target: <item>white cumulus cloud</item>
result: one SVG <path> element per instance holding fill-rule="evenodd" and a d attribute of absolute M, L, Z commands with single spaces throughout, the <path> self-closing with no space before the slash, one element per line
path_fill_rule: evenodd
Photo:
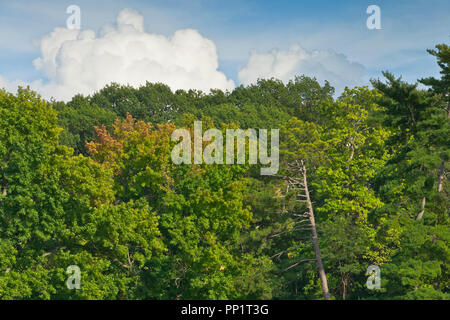
<path fill-rule="evenodd" d="M 354 62 L 350 62 L 345 55 L 336 53 L 332 51 L 308 51 L 297 45 L 287 50 L 273 50 L 268 53 L 252 53 L 246 65 L 239 71 L 238 76 L 240 82 L 245 85 L 254 83 L 260 78 L 270 78 L 274 77 L 283 81 L 288 81 L 298 75 L 304 75 L 317 78 L 321 82 L 327 80 L 336 88 L 336 92 L 341 92 L 347 86 L 352 86 L 361 83 L 361 79 L 365 72 L 364 67 L 360 64 Z"/>
<path fill-rule="evenodd" d="M 118 15 L 116 25 L 105 25 L 98 35 L 92 30 L 71 30 L 64 28 L 56 28 L 39 42 L 41 56 L 33 61 L 33 65 L 45 75 L 48 81 L 38 80 L 29 85 L 47 98 L 52 97 L 63 100 L 69 100 L 75 93 L 90 94 L 112 82 L 136 86 L 151 82 L 162 82 L 174 89 L 196 89 L 207 91 L 214 88 L 231 91 L 234 87 L 234 82 L 226 77 L 224 73 L 218 71 L 218 57 L 215 44 L 195 30 L 191 29 L 178 30 L 170 37 L 146 32 L 144 28 L 144 17 L 135 11 L 130 9 L 124 9 Z M 21 82 L 9 82 L 0 77 L 0 86 L 10 88 Z"/>

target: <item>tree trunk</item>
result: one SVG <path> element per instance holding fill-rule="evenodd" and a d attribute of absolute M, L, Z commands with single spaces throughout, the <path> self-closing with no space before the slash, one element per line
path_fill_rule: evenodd
<path fill-rule="evenodd" d="M 313 209 L 309 194 L 306 171 L 306 167 L 302 161 L 302 165 L 303 181 L 305 190 L 306 200 L 308 206 L 309 214 L 309 218 L 311 226 L 312 238 L 313 246 L 315 254 L 316 259 L 316 263 L 318 270 L 324 297 L 325 300 L 330 300 L 330 296 L 327 281 L 326 274 L 323 265 L 319 246 L 318 242 L 318 238 L 315 221 Z"/>
<path fill-rule="evenodd" d="M 445 167 L 445 161 L 442 161 L 440 166 L 440 170 L 438 178 L 438 192 L 439 194 L 442 190 L 444 177 Z"/>
<path fill-rule="evenodd" d="M 342 296 L 342 300 L 346 300 L 347 288 L 347 279 L 343 279 L 342 281 L 343 287 Z"/>
<path fill-rule="evenodd" d="M 1 194 L 4 198 L 7 194 L 7 188 L 8 190 L 7 182 L 3 174 L 2 176 L 2 180 L 1 184 L 2 188 Z M 3 199 L 0 199 L 0 203 L 2 200 Z"/>
<path fill-rule="evenodd" d="M 422 219 L 424 213 L 426 202 L 426 197 L 424 196 L 422 200 L 422 204 L 421 206 L 422 210 L 421 211 L 418 215 L 416 219 L 418 220 Z"/>

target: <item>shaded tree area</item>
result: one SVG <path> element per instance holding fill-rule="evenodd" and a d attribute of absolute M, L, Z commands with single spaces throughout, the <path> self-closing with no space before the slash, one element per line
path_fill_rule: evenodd
<path fill-rule="evenodd" d="M 213 89 L 209 94 L 193 90 L 172 92 L 168 86 L 160 83 L 149 83 L 137 88 L 112 83 L 90 96 L 75 95 L 70 102 L 45 101 L 28 89 L 19 88 L 16 95 L 0 90 L 0 299 L 324 299 L 450 299 L 450 232 L 448 176 L 450 152 L 449 112 L 450 50 L 443 44 L 428 52 L 437 58 L 442 77 L 421 79 L 424 89 L 384 71 L 384 79 L 372 79 L 373 90 L 367 87 L 348 88 L 337 98 L 328 82 L 322 83 L 303 75 L 287 83 L 274 79 L 260 80 L 254 85 L 237 87 L 231 93 Z M 260 165 L 174 164 L 170 154 L 176 144 L 170 137 L 176 128 L 185 128 L 192 133 L 194 120 L 203 120 L 203 132 L 210 128 L 280 129 L 280 171 L 274 176 L 260 176 Z M 81 290 L 68 290 L 66 267 L 78 265 L 82 271 Z M 368 290 L 366 269 L 371 265 L 381 266 L 381 289 Z"/>

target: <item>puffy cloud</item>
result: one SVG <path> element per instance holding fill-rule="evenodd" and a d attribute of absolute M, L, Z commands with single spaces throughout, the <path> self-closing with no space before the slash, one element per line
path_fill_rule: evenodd
<path fill-rule="evenodd" d="M 246 85 L 254 83 L 260 78 L 269 78 L 273 77 L 285 81 L 292 79 L 296 76 L 304 74 L 308 76 L 315 77 L 320 81 L 328 80 L 335 87 L 337 92 L 341 92 L 345 86 L 352 86 L 361 82 L 361 79 L 365 72 L 364 67 L 358 63 L 350 62 L 345 55 L 336 53 L 332 51 L 313 51 L 309 52 L 297 45 L 286 51 L 278 50 L 273 50 L 268 53 L 252 53 L 246 66 L 241 69 L 238 74 L 239 81 Z"/>
<path fill-rule="evenodd" d="M 215 44 L 195 30 L 189 29 L 178 30 L 171 37 L 145 32 L 144 17 L 132 9 L 125 9 L 120 12 L 114 25 L 105 25 L 98 34 L 91 30 L 71 30 L 64 28 L 57 28 L 40 40 L 39 45 L 41 53 L 39 58 L 34 60 L 33 65 L 46 77 L 29 84 L 32 88 L 47 98 L 53 97 L 57 99 L 68 100 L 76 93 L 90 94 L 112 82 L 136 86 L 143 85 L 146 81 L 167 83 L 172 89 L 196 89 L 207 91 L 212 88 L 230 90 L 234 89 L 234 82 L 226 77 L 224 73 L 218 71 L 218 57 Z M 252 53 L 246 65 L 238 72 L 238 80 L 245 85 L 256 82 L 257 78 L 268 78 L 273 77 L 286 81 L 302 74 L 315 77 L 320 81 L 328 80 L 339 92 L 346 86 L 359 84 L 364 73 L 363 65 L 349 61 L 344 55 L 329 51 L 307 51 L 297 45 L 288 50 L 273 50 L 267 53 Z M 8 81 L 0 76 L 0 86 L 12 91 L 16 90 L 17 85 L 27 85 L 22 81 Z"/>
<path fill-rule="evenodd" d="M 44 84 L 42 80 L 33 82 L 31 86 L 45 97 L 54 97 L 58 99 L 67 100 L 77 93 L 90 94 L 111 82 L 136 86 L 144 84 L 146 81 L 167 83 L 172 89 L 196 89 L 207 91 L 212 88 L 230 90 L 234 89 L 234 82 L 218 71 L 218 57 L 215 44 L 210 40 L 203 37 L 198 31 L 190 29 L 178 30 L 170 37 L 148 33 L 144 29 L 144 18 L 136 11 L 129 9 L 124 9 L 118 15 L 116 25 L 105 25 L 98 36 L 91 30 L 71 30 L 64 28 L 56 28 L 40 41 L 41 56 L 33 61 L 33 65 L 45 75 L 48 80 Z M 0 77 L 0 86 L 11 87 L 13 83 L 8 83 Z"/>

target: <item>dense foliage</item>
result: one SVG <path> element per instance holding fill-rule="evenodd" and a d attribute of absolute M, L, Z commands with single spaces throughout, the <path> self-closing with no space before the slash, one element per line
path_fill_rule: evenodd
<path fill-rule="evenodd" d="M 91 96 L 76 95 L 70 102 L 45 101 L 29 89 L 19 88 L 15 95 L 0 89 L 0 299 L 322 299 L 321 288 L 308 231 L 295 227 L 294 211 L 301 209 L 291 196 L 283 179 L 259 175 L 259 165 L 173 164 L 170 152 L 176 144 L 170 138 L 176 127 L 192 130 L 194 120 L 202 120 L 204 128 L 229 128 L 280 129 L 280 174 L 286 174 L 289 160 L 300 158 L 306 162 L 324 266 L 332 299 L 450 299 L 450 232 L 448 175 L 450 154 L 450 47 L 443 44 L 428 52 L 436 57 L 442 77 L 421 79 L 424 90 L 385 71 L 385 80 L 372 80 L 373 88 L 363 87 L 347 88 L 338 98 L 334 98 L 334 89 L 327 83 L 322 85 L 312 78 L 301 76 L 285 84 L 275 79 L 259 80 L 256 84 L 226 92 L 214 89 L 208 94 L 192 90 L 172 92 L 167 85 L 150 83 L 138 88 L 111 84 Z M 366 269 L 371 265 L 381 266 L 381 290 L 368 290 Z M 66 268 L 76 264 L 81 270 L 81 289 L 68 289 Z"/>

